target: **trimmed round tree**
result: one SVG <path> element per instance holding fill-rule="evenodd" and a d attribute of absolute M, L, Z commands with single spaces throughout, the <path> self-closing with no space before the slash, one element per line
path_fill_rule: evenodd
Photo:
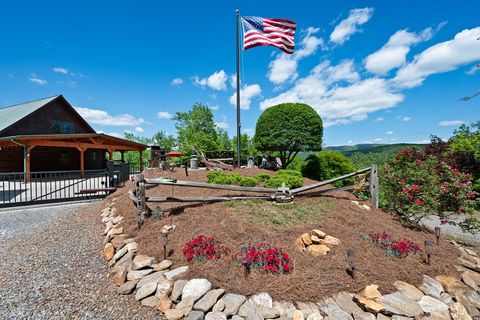
<path fill-rule="evenodd" d="M 315 110 L 310 105 L 299 103 L 284 103 L 269 108 L 265 110 L 257 121 L 254 142 L 257 149 L 261 151 L 274 151 L 279 152 L 283 168 L 286 168 L 300 151 L 320 151 L 322 146 L 323 128 L 322 120 Z"/>

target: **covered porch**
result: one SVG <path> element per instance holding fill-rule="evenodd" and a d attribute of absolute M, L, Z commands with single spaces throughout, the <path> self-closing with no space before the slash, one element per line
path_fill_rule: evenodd
<path fill-rule="evenodd" d="M 57 170 L 80 170 L 82 177 L 86 169 L 104 169 L 106 166 L 106 160 L 113 160 L 113 152 L 120 152 L 122 161 L 124 161 L 124 152 L 129 151 L 135 151 L 139 152 L 140 158 L 140 166 L 143 162 L 143 152 L 148 147 L 142 144 L 103 134 L 91 133 L 86 134 L 67 134 L 63 135 L 59 134 L 49 135 L 23 135 L 4 137 L 0 137 L 0 172 L 17 172 L 22 171 L 25 175 L 25 180 L 29 182 L 32 171 L 49 171 L 47 169 L 55 168 Z"/>

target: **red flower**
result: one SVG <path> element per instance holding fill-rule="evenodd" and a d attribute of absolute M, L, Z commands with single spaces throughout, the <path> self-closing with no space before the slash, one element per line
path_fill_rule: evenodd
<path fill-rule="evenodd" d="M 421 188 L 417 185 L 413 185 L 410 189 L 412 191 L 419 191 L 420 189 Z"/>
<path fill-rule="evenodd" d="M 424 205 L 425 202 L 423 200 L 419 199 L 418 199 L 414 202 L 418 205 Z"/>
<path fill-rule="evenodd" d="M 409 188 L 404 188 L 403 191 L 404 193 L 408 193 L 409 192 Z"/>
<path fill-rule="evenodd" d="M 408 194 L 407 196 L 411 201 L 414 197 L 414 195 L 410 194 Z"/>

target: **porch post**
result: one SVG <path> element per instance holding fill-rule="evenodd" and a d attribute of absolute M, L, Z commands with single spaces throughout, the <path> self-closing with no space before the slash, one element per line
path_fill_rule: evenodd
<path fill-rule="evenodd" d="M 139 152 L 140 167 L 140 171 L 143 172 L 144 169 L 143 164 L 143 152 L 141 149 Z"/>
<path fill-rule="evenodd" d="M 124 157 L 124 155 L 125 151 L 120 151 L 121 155 L 121 162 L 124 163 L 125 162 Z"/>
<path fill-rule="evenodd" d="M 31 169 L 30 160 L 31 150 L 34 148 L 30 146 L 26 146 L 25 149 L 24 157 L 25 165 L 25 180 L 26 182 L 30 182 L 30 177 Z"/>
<path fill-rule="evenodd" d="M 109 160 L 113 160 L 113 151 L 115 150 L 110 149 L 108 150 L 109 156 Z"/>
<path fill-rule="evenodd" d="M 84 175 L 84 153 L 85 149 L 82 147 L 79 148 L 80 154 L 80 166 L 81 176 L 83 179 Z"/>

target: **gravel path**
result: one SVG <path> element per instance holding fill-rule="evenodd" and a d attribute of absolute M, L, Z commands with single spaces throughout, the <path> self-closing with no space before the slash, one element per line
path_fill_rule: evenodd
<path fill-rule="evenodd" d="M 107 277 L 108 269 L 101 256 L 102 244 L 103 239 L 101 235 L 103 229 L 99 216 L 99 210 L 90 210 L 99 204 L 76 204 L 0 212 L 0 319 L 160 319 L 158 312 L 151 308 L 142 306 L 131 297 L 116 294 L 115 287 Z"/>

